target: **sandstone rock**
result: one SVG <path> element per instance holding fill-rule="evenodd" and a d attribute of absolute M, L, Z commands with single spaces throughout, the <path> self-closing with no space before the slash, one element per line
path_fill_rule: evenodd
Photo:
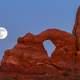
<path fill-rule="evenodd" d="M 48 29 L 44 31 L 37 35 L 31 34 L 33 33 L 28 33 L 23 36 L 24 37 L 19 37 L 17 41 L 17 44 L 11 49 L 6 50 L 4 54 L 3 58 L 0 65 L 0 80 L 79 80 L 80 78 L 80 39 L 80 8 L 79 6 L 76 18 L 76 21 L 74 26 L 73 33 L 69 33 L 61 30 L 55 29 Z M 47 51 L 45 49 L 43 43 L 46 40 L 51 40 L 52 42 L 56 47 L 54 52 L 52 53 L 51 57 L 48 57 Z"/>
<path fill-rule="evenodd" d="M 74 59 L 73 59 L 75 51 L 75 37 L 71 34 L 64 31 L 63 31 L 56 29 L 49 29 L 43 32 L 38 35 L 37 36 L 39 40 L 43 42 L 43 41 L 47 40 L 51 40 L 54 45 L 55 43 L 56 48 L 54 52 L 52 54 L 51 59 L 51 63 L 52 63 L 58 66 L 63 68 L 64 66 L 66 68 L 67 67 L 66 64 L 69 65 L 68 67 L 72 66 L 74 62 Z"/>
<path fill-rule="evenodd" d="M 29 67 L 30 69 L 30 66 L 34 66 L 38 63 L 45 63 L 46 62 L 47 64 L 48 60 L 48 56 L 46 50 L 44 48 L 42 43 L 37 40 L 35 40 L 35 36 L 30 33 L 29 33 L 23 37 L 19 38 L 17 44 L 13 47 L 15 48 L 5 51 L 5 53 L 4 57 L 2 61 L 2 65 L 7 64 L 12 64 L 17 65 L 23 67 L 27 67 L 25 68 Z"/>
<path fill-rule="evenodd" d="M 80 8 L 79 6 L 77 13 L 76 19 L 73 31 L 74 36 L 75 34 L 76 40 L 76 44 L 77 50 L 80 50 Z"/>

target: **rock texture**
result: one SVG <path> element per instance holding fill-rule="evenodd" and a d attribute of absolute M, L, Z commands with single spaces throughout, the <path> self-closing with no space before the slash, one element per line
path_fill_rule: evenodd
<path fill-rule="evenodd" d="M 11 49 L 6 50 L 2 60 L 1 62 L 0 69 L 0 80 L 80 80 L 80 47 L 80 7 L 79 7 L 77 12 L 76 21 L 72 33 L 69 33 L 61 30 L 55 29 L 49 29 L 44 31 L 37 35 L 33 35 L 32 33 L 28 33 L 22 37 L 19 37 L 17 41 L 17 44 Z M 46 40 L 51 40 L 52 42 L 56 47 L 55 51 L 52 53 L 51 57 L 48 57 L 47 51 L 45 49 L 43 45 L 43 42 Z"/>

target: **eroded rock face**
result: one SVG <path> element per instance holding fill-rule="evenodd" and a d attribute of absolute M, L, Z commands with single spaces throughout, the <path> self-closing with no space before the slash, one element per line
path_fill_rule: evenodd
<path fill-rule="evenodd" d="M 0 80 L 4 80 L 8 79 L 12 80 L 75 80 L 73 79 L 78 80 L 80 79 L 80 47 L 79 43 L 80 45 L 80 8 L 78 8 L 77 16 L 76 17 L 76 21 L 74 26 L 73 33 L 69 33 L 61 30 L 55 29 L 49 29 L 44 31 L 37 35 L 33 35 L 32 33 L 28 33 L 22 37 L 19 37 L 17 41 L 17 44 L 11 49 L 6 50 L 2 60 L 1 62 L 0 71 Z M 55 50 L 52 54 L 51 57 L 48 57 L 47 51 L 45 49 L 43 45 L 43 42 L 46 40 L 51 40 L 54 45 L 56 46 Z"/>

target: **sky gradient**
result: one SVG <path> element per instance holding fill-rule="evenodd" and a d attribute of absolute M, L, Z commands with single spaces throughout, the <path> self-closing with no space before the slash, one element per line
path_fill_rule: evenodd
<path fill-rule="evenodd" d="M 80 0 L 0 0 L 0 26 L 3 27 L 7 28 L 8 32 L 8 37 L 6 39 L 2 40 L 0 40 L 0 58 L 1 60 L 4 53 L 4 49 L 5 50 L 8 48 L 12 48 L 16 43 L 16 39 L 20 36 L 24 35 L 25 33 L 32 32 L 33 34 L 37 34 L 49 28 L 55 28 L 67 31 L 67 32 L 71 32 L 72 31 L 75 19 L 76 12 L 78 7 L 79 7 L 80 3 Z M 46 47 L 51 48 L 51 46 L 47 41 L 46 44 L 45 42 L 46 46 Z M 49 53 L 51 50 L 50 48 Z"/>

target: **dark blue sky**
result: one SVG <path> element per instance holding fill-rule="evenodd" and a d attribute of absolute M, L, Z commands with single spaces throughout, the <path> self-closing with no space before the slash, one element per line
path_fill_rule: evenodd
<path fill-rule="evenodd" d="M 76 11 L 78 7 L 80 4 L 80 0 L 0 0 L 0 26 L 2 26 L 6 28 L 7 28 L 8 32 L 9 33 L 7 38 L 3 40 L 0 40 L 0 58 L 1 60 L 4 50 L 8 48 L 12 48 L 15 45 L 17 37 L 18 37 L 25 34 L 25 33 L 30 32 L 34 33 L 35 34 L 40 33 L 40 32 L 45 30 L 49 28 L 56 28 L 61 29 L 66 31 L 71 32 L 74 24 L 75 17 Z M 46 47 L 50 48 L 50 46 L 47 42 Z"/>

